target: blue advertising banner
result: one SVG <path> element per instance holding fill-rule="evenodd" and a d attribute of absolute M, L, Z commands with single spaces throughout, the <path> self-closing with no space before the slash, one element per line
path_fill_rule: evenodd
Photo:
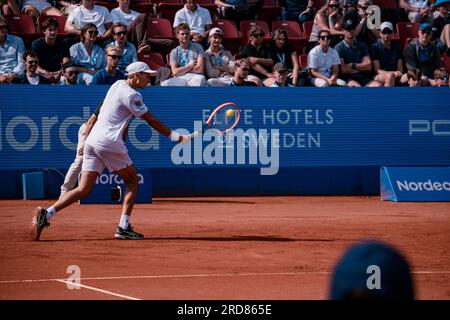
<path fill-rule="evenodd" d="M 248 174 L 258 180 L 258 186 L 249 183 L 255 194 L 261 191 L 271 194 L 295 183 L 299 185 L 305 181 L 290 181 L 296 171 L 315 168 L 326 173 L 326 168 L 378 168 L 382 166 L 441 166 L 450 164 L 450 89 L 444 88 L 197 88 L 150 87 L 142 92 L 146 104 L 154 115 L 171 128 L 183 133 L 191 132 L 198 128 L 216 106 L 228 101 L 236 102 L 242 110 L 241 119 L 236 131 L 226 136 L 219 136 L 212 132 L 208 132 L 185 145 L 176 144 L 153 130 L 139 118 L 130 123 L 127 145 L 130 155 L 138 169 L 153 169 L 153 179 L 165 176 L 167 171 L 182 172 L 194 180 L 213 175 L 220 176 L 220 184 L 227 185 L 233 172 Z M 9 85 L 0 87 L 0 171 L 17 170 L 30 170 L 38 168 L 67 168 L 74 159 L 78 128 L 94 111 L 108 90 L 108 86 L 25 86 Z M 183 189 L 182 194 L 188 194 L 195 188 L 208 188 L 202 181 L 186 182 L 178 178 L 161 182 L 165 189 L 176 192 L 178 186 Z M 210 186 L 217 190 L 217 181 L 211 181 Z M 154 191 L 159 188 L 155 180 Z M 316 182 L 309 180 L 310 186 Z"/>
<path fill-rule="evenodd" d="M 450 201 L 450 167 L 433 167 L 429 168 L 425 167 L 382 167 L 380 173 L 381 189 L 380 191 L 382 200 L 395 201 Z"/>

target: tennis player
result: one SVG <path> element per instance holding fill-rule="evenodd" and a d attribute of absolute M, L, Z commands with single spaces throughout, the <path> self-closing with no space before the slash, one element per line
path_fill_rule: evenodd
<path fill-rule="evenodd" d="M 138 178 L 137 173 L 123 140 L 123 132 L 134 115 L 144 120 L 152 127 L 175 142 L 187 143 L 192 137 L 188 135 L 181 135 L 167 127 L 150 113 L 143 101 L 142 95 L 135 89 L 139 88 L 143 89 L 150 83 L 150 75 L 157 72 L 150 69 L 148 65 L 142 62 L 136 62 L 129 65 L 126 69 L 128 79 L 115 82 L 108 91 L 105 98 L 96 123 L 85 141 L 81 179 L 78 187 L 66 193 L 51 206 L 46 209 L 39 207 L 35 208 L 30 228 L 30 240 L 39 240 L 42 230 L 49 225 L 49 221 L 56 213 L 82 198 L 88 196 L 94 187 L 97 178 L 106 166 L 110 172 L 118 174 L 123 180 L 126 186 L 120 221 L 115 233 L 115 239 L 143 239 L 143 235 L 133 230 L 130 222 L 130 218 L 138 188 Z"/>

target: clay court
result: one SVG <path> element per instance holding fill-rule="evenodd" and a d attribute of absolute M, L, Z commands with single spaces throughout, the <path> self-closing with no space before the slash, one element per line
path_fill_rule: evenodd
<path fill-rule="evenodd" d="M 147 299 L 151 300 L 230 299 L 263 299 L 274 300 L 327 299 L 332 268 L 346 248 L 355 241 L 364 238 L 382 239 L 396 246 L 411 263 L 417 299 L 450 299 L 450 203 L 405 203 L 383 202 L 377 197 L 218 197 L 212 198 L 177 198 L 155 199 L 152 205 L 136 205 L 132 218 L 132 224 L 147 237 L 142 241 L 123 241 L 114 239 L 114 231 L 120 215 L 120 207 L 116 205 L 74 205 L 58 213 L 43 233 L 39 242 L 31 242 L 26 239 L 33 208 L 38 205 L 47 207 L 51 201 L 1 201 L 0 264 L 0 299 Z M 66 281 L 69 276 L 66 269 L 72 265 L 80 266 L 82 290 L 68 289 Z"/>

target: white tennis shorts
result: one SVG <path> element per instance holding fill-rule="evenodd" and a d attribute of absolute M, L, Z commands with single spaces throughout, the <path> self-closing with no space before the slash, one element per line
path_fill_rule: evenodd
<path fill-rule="evenodd" d="M 106 151 L 99 150 L 85 143 L 83 157 L 82 171 L 95 172 L 102 173 L 106 166 L 110 172 L 115 172 L 125 168 L 133 163 L 129 156 L 127 152 L 121 153 Z"/>

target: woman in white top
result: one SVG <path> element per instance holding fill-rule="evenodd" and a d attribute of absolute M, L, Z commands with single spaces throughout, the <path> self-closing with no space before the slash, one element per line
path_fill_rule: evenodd
<path fill-rule="evenodd" d="M 27 15 L 34 16 L 32 17 L 37 17 L 40 15 L 44 15 L 63 16 L 62 12 L 56 8 L 51 5 L 50 3 L 45 0 L 24 0 L 22 6 L 22 12 Z"/>
<path fill-rule="evenodd" d="M 78 66 L 78 70 L 83 80 L 84 84 L 90 85 L 94 74 L 106 66 L 106 61 L 105 54 L 102 48 L 94 44 L 98 34 L 97 28 L 93 23 L 88 23 L 81 29 L 81 41 L 70 47 L 70 55 L 73 62 Z"/>

